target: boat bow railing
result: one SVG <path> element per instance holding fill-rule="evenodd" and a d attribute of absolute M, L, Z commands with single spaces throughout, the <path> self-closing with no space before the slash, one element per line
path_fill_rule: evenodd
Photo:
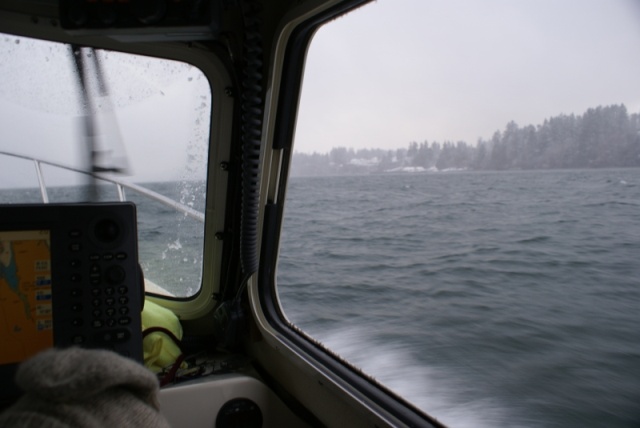
<path fill-rule="evenodd" d="M 46 186 L 42 169 L 43 164 L 89 176 L 101 181 L 115 185 L 117 190 L 119 201 L 126 201 L 125 189 L 130 190 L 156 201 L 175 210 L 183 213 L 187 216 L 204 223 L 204 213 L 198 211 L 188 206 L 142 186 L 104 175 L 62 164 L 38 159 L 31 156 L 13 153 L 4 151 L 0 151 L 0 155 L 23 159 L 33 162 L 35 168 L 42 200 L 43 203 L 49 203 L 48 191 Z"/>

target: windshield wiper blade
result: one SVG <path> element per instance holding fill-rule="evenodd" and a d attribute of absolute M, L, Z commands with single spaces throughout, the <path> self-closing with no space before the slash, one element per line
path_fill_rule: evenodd
<path fill-rule="evenodd" d="M 115 147 L 103 149 L 98 145 L 99 112 L 91 88 L 90 71 L 93 69 L 98 95 L 108 102 L 109 96 L 99 56 L 94 48 L 71 45 L 71 53 L 81 91 L 82 103 L 85 112 L 83 116 L 84 134 L 84 145 L 87 162 L 89 166 L 88 170 L 92 172 L 115 173 L 124 174 L 128 172 L 128 163 L 120 135 L 118 123 L 112 108 L 107 112 L 114 116 L 107 131 L 118 137 L 109 142 L 113 145 L 121 144 L 122 156 L 117 158 L 113 155 Z M 90 183 L 92 187 L 96 184 L 93 178 Z M 87 58 L 91 58 L 91 62 L 87 63 Z"/>

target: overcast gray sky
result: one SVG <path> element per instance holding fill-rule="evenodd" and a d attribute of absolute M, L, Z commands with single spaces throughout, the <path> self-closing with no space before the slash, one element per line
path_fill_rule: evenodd
<path fill-rule="evenodd" d="M 521 126 L 542 123 L 545 118 L 561 114 L 581 114 L 590 107 L 624 103 L 630 112 L 640 112 L 640 0 L 378 0 L 326 25 L 316 34 L 309 52 L 295 146 L 297 152 L 326 152 L 337 146 L 387 149 L 405 147 L 412 141 L 465 141 L 474 145 L 479 137 L 486 139 L 512 119 Z"/>
<path fill-rule="evenodd" d="M 581 114 L 590 107 L 624 103 L 631 112 L 640 112 L 640 0 L 378 0 L 324 26 L 314 37 L 308 56 L 295 149 L 304 152 L 326 152 L 335 147 L 403 149 L 412 141 L 465 141 L 472 144 L 480 137 L 488 139 L 512 119 L 521 126 L 541 123 L 546 118 L 561 114 Z M 195 67 L 113 53 L 104 58 L 105 73 L 110 83 L 110 101 L 118 107 L 118 124 L 136 181 L 175 179 L 193 173 L 186 160 L 198 158 L 205 162 L 210 94 L 206 79 Z M 78 119 L 81 114 L 78 88 L 67 46 L 5 36 L 0 38 L 0 151 L 7 148 L 48 160 L 82 166 L 79 148 L 83 139 Z M 33 166 L 27 162 L 0 157 L 0 186 L 36 185 Z M 104 140 L 114 141 L 119 138 L 105 125 Z M 48 185 L 69 181 L 47 174 Z"/>
<path fill-rule="evenodd" d="M 97 95 L 96 84 L 91 86 L 97 113 L 97 135 L 98 148 L 122 157 L 124 149 L 130 167 L 128 177 L 132 181 L 161 181 L 185 179 L 204 179 L 209 130 L 209 116 L 211 105 L 211 91 L 205 76 L 197 68 L 178 62 L 110 52 L 100 52 L 101 62 L 109 91 L 107 98 Z M 22 38 L 0 34 L 0 149 L 86 170 L 85 136 L 80 88 L 68 46 L 61 44 Z M 34 165 L 29 161 L 0 156 L 0 187 L 38 186 Z M 50 167 L 44 167 L 45 183 L 49 185 L 80 184 L 86 182 L 86 177 Z"/>

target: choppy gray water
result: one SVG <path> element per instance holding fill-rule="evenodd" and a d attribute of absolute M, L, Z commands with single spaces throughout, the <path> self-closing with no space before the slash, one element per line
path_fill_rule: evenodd
<path fill-rule="evenodd" d="M 508 172 L 470 172 L 339 177 L 291 178 L 278 273 L 278 284 L 284 310 L 294 323 L 440 420 L 452 426 L 561 427 L 640 427 L 640 169 Z"/>
<path fill-rule="evenodd" d="M 438 419 L 454 427 L 640 427 L 640 169 L 607 170 L 452 173 L 303 178 L 291 178 L 278 273 L 278 285 L 284 311 L 297 325 Z M 138 205 L 140 253 L 147 276 L 182 296 L 197 291 L 202 254 L 202 225 L 155 203 L 130 195 Z M 201 193 L 180 183 L 156 183 L 149 187 L 178 200 Z M 36 188 L 0 191 L 0 202 L 39 202 Z M 50 191 L 52 202 L 82 200 L 81 188 L 61 188 Z M 196 198 L 193 207 L 202 211 L 204 201 Z"/>

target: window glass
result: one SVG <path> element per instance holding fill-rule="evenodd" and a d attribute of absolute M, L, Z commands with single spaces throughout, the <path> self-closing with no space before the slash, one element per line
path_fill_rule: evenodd
<path fill-rule="evenodd" d="M 640 6 L 635 1 L 469 1 L 379 0 L 319 29 L 308 53 L 286 203 L 277 279 L 280 301 L 286 316 L 301 329 L 447 425 L 472 427 L 495 426 L 549 427 L 553 426 L 618 427 L 634 426 L 640 422 L 640 310 L 640 72 Z"/>
<path fill-rule="evenodd" d="M 201 282 L 206 178 L 211 102 L 211 90 L 205 75 L 195 66 L 175 61 L 67 45 L 0 34 L 0 133 L 0 203 L 62 202 L 131 200 L 137 204 L 140 261 L 147 281 L 147 291 L 178 297 L 191 297 L 199 291 Z M 85 172 L 95 167 L 102 170 L 99 180 L 92 180 Z M 92 151 L 94 162 L 92 166 L 89 160 Z"/>

